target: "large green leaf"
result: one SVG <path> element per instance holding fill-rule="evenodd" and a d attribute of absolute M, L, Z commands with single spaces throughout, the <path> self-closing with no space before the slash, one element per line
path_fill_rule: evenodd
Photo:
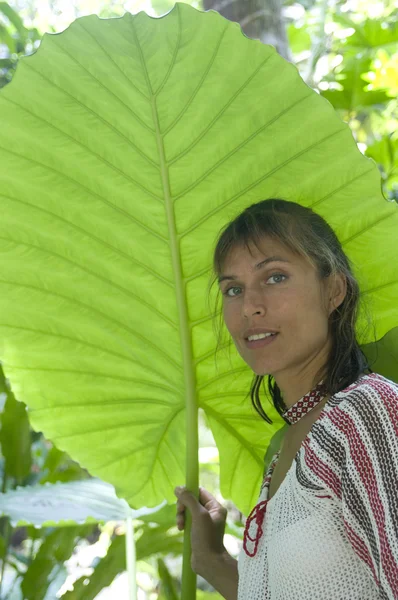
<path fill-rule="evenodd" d="M 266 409 L 275 422 L 270 426 L 262 422 L 246 397 L 253 375 L 234 348 L 215 363 L 216 340 L 207 303 L 212 250 L 218 233 L 225 223 L 249 205 L 266 197 L 283 197 L 312 207 L 333 225 L 356 269 L 367 302 L 374 312 L 376 340 L 398 324 L 394 301 L 398 288 L 398 266 L 393 257 L 397 223 L 397 207 L 382 198 L 377 166 L 359 152 L 350 132 L 329 103 L 304 84 L 294 66 L 281 58 L 274 48 L 246 38 L 239 27 L 213 11 L 204 13 L 179 3 L 169 14 L 158 20 L 141 13 L 103 21 L 94 16 L 80 18 L 61 34 L 45 36 L 37 54 L 20 60 L 14 80 L 0 93 L 0 183 L 2 215 L 0 237 L 0 357 L 16 397 L 28 405 L 31 425 L 99 478 L 114 484 L 117 493 L 133 507 L 175 502 L 173 487 L 184 482 L 194 490 L 198 480 L 198 406 L 205 411 L 219 450 L 221 492 L 247 515 L 257 498 L 269 441 L 284 423 L 271 406 Z M 374 342 L 370 331 L 362 341 Z"/>

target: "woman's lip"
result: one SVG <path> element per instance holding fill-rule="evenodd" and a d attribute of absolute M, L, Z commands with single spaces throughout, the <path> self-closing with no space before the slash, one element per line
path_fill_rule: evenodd
<path fill-rule="evenodd" d="M 278 334 L 277 332 L 275 335 L 264 338 L 259 340 L 251 341 L 245 339 L 245 344 L 247 348 L 252 349 L 260 348 L 266 346 L 270 344 L 274 341 Z"/>

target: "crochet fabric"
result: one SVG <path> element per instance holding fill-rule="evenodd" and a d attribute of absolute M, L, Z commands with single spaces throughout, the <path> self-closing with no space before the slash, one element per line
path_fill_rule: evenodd
<path fill-rule="evenodd" d="M 398 385 L 377 373 L 370 373 L 330 398 L 302 444 L 284 480 L 274 496 L 266 504 L 266 511 L 260 522 L 263 530 L 255 556 L 250 556 L 242 549 L 238 558 L 239 586 L 237 600 L 398 600 Z M 258 503 L 266 501 L 272 473 L 279 456 L 278 452 L 272 459 L 262 482 Z M 249 532 L 251 539 L 255 539 L 258 526 L 255 519 L 250 523 Z M 248 541 L 249 554 L 253 553 L 255 543 Z"/>

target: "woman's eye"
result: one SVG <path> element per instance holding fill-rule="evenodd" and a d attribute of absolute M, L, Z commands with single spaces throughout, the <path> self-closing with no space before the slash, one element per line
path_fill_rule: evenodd
<path fill-rule="evenodd" d="M 278 277 L 279 278 L 281 277 L 286 278 L 286 276 L 282 274 L 276 273 L 278 274 L 275 274 L 271 275 L 269 279 Z"/>
<path fill-rule="evenodd" d="M 288 277 L 283 274 L 279 273 L 276 273 L 272 275 L 266 280 L 268 281 L 271 279 L 276 278 L 282 278 L 286 279 Z M 227 289 L 224 293 L 225 296 L 231 297 L 235 297 L 236 294 L 232 295 L 229 294 L 229 291 L 231 290 L 238 289 L 242 289 L 236 286 L 235 286 Z M 281 281 L 280 279 L 275 283 L 280 283 Z M 270 285 L 274 285 L 276 284 L 272 284 Z"/>

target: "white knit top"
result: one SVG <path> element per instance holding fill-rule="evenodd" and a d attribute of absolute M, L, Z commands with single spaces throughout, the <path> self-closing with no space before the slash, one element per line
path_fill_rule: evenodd
<path fill-rule="evenodd" d="M 376 373 L 371 373 L 330 398 L 302 444 L 285 478 L 275 494 L 265 505 L 266 513 L 260 520 L 263 530 L 255 556 L 250 557 L 242 547 L 238 560 L 239 583 L 238 600 L 398 600 L 398 385 Z M 258 502 L 266 501 L 272 472 L 279 457 L 279 451 L 272 459 L 263 480 Z M 250 538 L 254 539 L 259 530 L 256 521 L 251 521 L 249 529 Z M 254 543 L 249 540 L 247 547 L 251 555 L 254 551 Z"/>

